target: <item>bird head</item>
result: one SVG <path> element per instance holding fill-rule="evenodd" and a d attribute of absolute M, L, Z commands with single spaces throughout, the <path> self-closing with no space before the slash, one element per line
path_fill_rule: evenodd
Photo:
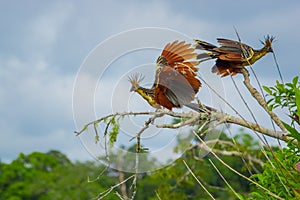
<path fill-rule="evenodd" d="M 267 36 L 264 37 L 264 41 L 259 41 L 264 45 L 263 49 L 264 49 L 268 52 L 272 52 L 273 54 L 272 43 L 274 41 L 275 37 L 267 35 Z"/>
<path fill-rule="evenodd" d="M 128 77 L 128 81 L 130 82 L 132 86 L 130 90 L 130 92 L 135 91 L 136 91 L 140 88 L 142 87 L 138 84 L 144 79 L 144 76 L 142 74 L 136 73 Z"/>

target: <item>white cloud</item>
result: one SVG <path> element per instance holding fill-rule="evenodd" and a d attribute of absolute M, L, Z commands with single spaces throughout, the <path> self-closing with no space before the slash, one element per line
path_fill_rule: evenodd
<path fill-rule="evenodd" d="M 215 37 L 226 35 L 234 36 L 233 27 L 228 27 L 229 21 L 224 22 L 220 16 L 216 21 L 203 16 L 200 8 L 199 13 L 180 12 L 181 4 L 171 6 L 166 2 L 156 1 L 152 3 L 145 2 L 123 3 L 115 1 L 104 3 L 100 1 L 93 4 L 84 3 L 74 4 L 60 1 L 47 7 L 40 5 L 41 11 L 28 13 L 29 18 L 19 18 L 15 21 L 10 23 L 15 25 L 12 41 L 19 41 L 19 44 L 1 47 L 8 51 L 0 58 L 0 99 L 1 121 L 0 128 L 3 132 L 0 142 L 1 156 L 11 160 L 20 151 L 42 150 L 58 148 L 73 158 L 88 157 L 83 148 L 78 147 L 79 139 L 72 134 L 74 127 L 72 120 L 72 95 L 73 83 L 77 69 L 89 50 L 108 37 L 128 29 L 153 26 L 167 28 L 172 28 L 194 37 L 198 37 L 214 43 Z M 280 33 L 280 40 L 289 47 L 288 51 L 280 49 L 279 55 L 286 53 L 293 55 L 297 54 L 299 28 L 294 20 L 300 17 L 296 7 L 292 10 L 285 10 L 283 14 L 278 14 L 275 9 L 257 17 L 253 14 L 243 16 L 244 22 L 237 26 L 242 35 L 242 39 L 256 41 L 268 32 Z M 136 95 L 129 97 L 129 84 L 124 82 L 117 82 L 126 70 L 120 68 L 126 66 L 137 66 L 138 59 L 144 60 L 145 56 L 134 59 L 126 59 L 114 66 L 119 75 L 113 70 L 109 71 L 108 78 L 102 80 L 104 85 L 101 91 L 95 90 L 97 116 L 109 111 L 113 91 L 118 93 L 114 104 L 119 111 L 129 105 L 129 109 L 140 109 L 148 108 L 143 99 Z M 248 112 L 235 91 L 229 78 L 221 80 L 212 75 L 210 79 L 221 92 L 225 84 L 226 99 L 234 104 L 243 114 Z M 273 79 L 266 80 L 265 75 L 275 76 L 258 67 L 274 64 L 266 65 L 267 58 L 253 67 L 259 72 L 263 71 L 261 78 L 262 83 L 274 83 Z M 265 117 L 260 109 L 255 107 L 253 111 L 258 120 L 269 126 Z M 200 75 L 210 75 L 210 66 L 206 64 L 200 64 Z M 210 104 L 210 99 L 207 95 L 208 90 L 203 87 L 199 94 L 206 103 Z M 88 90 L 95 81 L 93 77 L 86 77 L 86 83 L 82 88 Z M 256 104 L 242 87 L 241 91 L 251 106 Z M 85 113 L 85 106 L 80 109 L 82 116 L 81 122 L 86 121 L 90 113 Z M 285 68 L 287 72 L 293 75 L 297 74 L 297 68 Z M 86 95 L 84 89 L 80 101 L 86 101 Z M 107 51 L 114 53 L 118 47 L 117 45 Z M 153 78 L 153 72 L 147 72 L 147 77 Z M 250 114 L 245 114 L 246 118 L 251 119 Z M 231 15 L 229 7 L 226 14 Z M 287 66 L 291 61 L 284 61 Z M 138 105 L 133 108 L 131 104 Z M 124 105 L 124 97 L 127 101 Z M 108 95 L 102 97 L 103 93 Z M 292 60 L 288 56 L 287 60 Z M 151 62 L 150 58 L 147 63 Z"/>
<path fill-rule="evenodd" d="M 22 151 L 29 151 L 49 149 L 55 148 L 55 144 L 59 144 L 59 138 L 54 138 L 61 134 L 63 130 L 71 135 L 73 130 L 70 130 L 72 121 L 71 106 L 71 97 L 73 76 L 59 74 L 51 70 L 51 66 L 49 66 L 43 61 L 39 60 L 33 63 L 27 63 L 16 58 L 12 58 L 7 61 L 1 63 L 2 67 L 0 70 L 2 76 L 0 82 L 1 86 L 0 93 L 4 93 L 0 100 L 1 114 L 1 130 L 8 130 L 2 135 L 1 144 L 1 157 L 5 157 L 5 155 L 12 151 L 16 154 Z M 53 136 L 53 140 L 48 139 Z M 41 148 L 37 148 L 39 144 Z M 58 146 L 63 147 L 63 145 Z"/>
<path fill-rule="evenodd" d="M 28 43 L 32 47 L 31 51 L 32 50 L 36 49 L 36 52 L 30 52 L 36 54 L 40 50 L 51 49 L 53 44 L 57 41 L 58 37 L 66 31 L 64 27 L 69 20 L 72 15 L 73 9 L 73 5 L 65 2 L 60 2 L 62 3 L 52 5 L 49 9 L 43 10 L 45 11 L 38 14 L 33 20 L 29 22 L 27 35 L 26 39 Z"/>

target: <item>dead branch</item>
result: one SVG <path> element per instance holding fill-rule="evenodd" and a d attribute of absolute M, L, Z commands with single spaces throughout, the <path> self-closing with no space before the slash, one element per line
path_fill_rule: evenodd
<path fill-rule="evenodd" d="M 267 128 L 255 123 L 226 114 L 220 112 L 200 113 L 195 112 L 183 113 L 179 113 L 163 109 L 164 110 L 159 110 L 155 112 L 130 112 L 116 113 L 105 116 L 89 123 L 84 126 L 80 131 L 76 132 L 75 131 L 76 135 L 79 135 L 85 131 L 91 125 L 96 124 L 113 117 L 135 116 L 140 115 L 149 115 L 153 117 L 147 121 L 146 125 L 147 127 L 151 123 L 157 118 L 166 115 L 176 118 L 185 119 L 177 124 L 156 124 L 156 128 L 170 128 L 175 129 L 180 127 L 189 126 L 193 126 L 200 123 L 202 121 L 216 121 L 220 124 L 227 123 L 234 124 L 248 128 L 255 131 L 274 138 L 279 139 L 286 142 L 292 139 L 287 136 L 288 132 L 286 131 L 278 131 Z M 139 133 L 134 137 L 140 136 L 141 133 Z"/>
<path fill-rule="evenodd" d="M 217 150 L 213 150 L 215 153 L 220 155 L 227 156 L 236 156 L 241 157 L 243 156 L 246 160 L 250 160 L 249 161 L 257 164 L 261 166 L 261 168 L 264 164 L 265 163 L 261 160 L 251 156 L 248 154 L 243 154 L 242 152 L 234 151 Z"/>
<path fill-rule="evenodd" d="M 119 182 L 123 183 L 120 186 L 121 193 L 122 195 L 122 199 L 128 200 L 128 198 L 126 184 L 124 181 L 124 176 L 125 178 L 122 168 L 122 156 L 119 156 L 118 159 L 118 168 L 119 178 Z"/>
<path fill-rule="evenodd" d="M 187 149 L 187 151 L 191 150 L 197 147 L 206 151 L 212 151 L 217 154 L 219 155 L 228 156 L 235 156 L 243 158 L 247 160 L 252 163 L 255 163 L 263 167 L 264 163 L 263 161 L 259 159 L 248 154 L 244 154 L 243 152 L 235 151 L 229 151 L 225 150 L 213 149 L 207 148 L 211 143 L 214 144 L 227 145 L 225 146 L 235 147 L 235 146 L 232 142 L 228 141 L 218 140 L 220 139 L 213 139 L 215 140 L 211 140 L 205 141 L 205 145 L 201 143 L 196 143 L 198 144 L 193 145 Z M 199 160 L 198 157 L 197 160 Z"/>
<path fill-rule="evenodd" d="M 286 128 L 285 128 L 281 122 L 281 121 L 275 113 L 269 110 L 268 106 L 265 100 L 261 94 L 251 85 L 249 75 L 249 71 L 244 68 L 242 68 L 241 72 L 242 72 L 244 79 L 244 83 L 247 88 L 250 92 L 251 94 L 257 101 L 268 114 L 272 119 L 280 128 L 282 131 L 287 132 Z"/>

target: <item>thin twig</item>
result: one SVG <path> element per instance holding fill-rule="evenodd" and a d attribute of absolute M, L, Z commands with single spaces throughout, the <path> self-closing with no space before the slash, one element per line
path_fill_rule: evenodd
<path fill-rule="evenodd" d="M 116 113 L 108 115 L 96 120 L 89 123 L 85 125 L 83 129 L 76 133 L 78 135 L 82 133 L 86 130 L 88 126 L 93 124 L 98 123 L 106 119 L 112 117 L 121 116 L 125 116 L 148 115 L 167 115 L 173 117 L 185 119 L 190 123 L 182 123 L 182 126 L 192 126 L 202 121 L 212 120 L 221 121 L 224 123 L 230 123 L 242 126 L 253 130 L 269 136 L 275 138 L 288 142 L 291 138 L 287 137 L 288 132 L 286 131 L 284 132 L 274 131 L 246 120 L 229 115 L 218 112 L 211 112 L 210 114 L 204 113 L 197 113 L 193 112 L 185 113 L 178 113 L 166 110 L 161 110 L 157 112 L 130 112 Z M 174 127 L 174 124 L 170 124 L 166 125 L 155 125 L 159 127 L 178 128 L 178 124 Z M 194 120 L 189 120 L 191 117 Z"/>
<path fill-rule="evenodd" d="M 251 94 L 264 109 L 276 124 L 280 127 L 282 131 L 287 132 L 286 128 L 283 125 L 281 121 L 275 113 L 269 110 L 268 106 L 264 97 L 260 95 L 260 94 L 250 83 L 249 72 L 244 67 L 241 71 L 244 77 L 244 83 L 246 87 L 247 87 Z M 279 180 L 285 189 L 287 193 L 289 193 L 288 189 L 282 181 L 277 172 L 276 174 L 279 179 Z M 269 145 L 267 145 L 273 155 L 276 162 L 278 162 L 271 149 Z M 270 162 L 272 167 L 274 168 L 272 162 Z M 281 167 L 279 170 L 283 171 L 282 170 Z M 288 182 L 287 182 L 288 184 L 290 183 Z M 278 139 L 280 138 L 275 138 Z M 270 161 L 269 158 L 268 160 Z M 276 130 L 275 131 L 276 133 Z"/>
<path fill-rule="evenodd" d="M 226 167 L 233 172 L 245 179 L 254 184 L 261 189 L 265 191 L 272 196 L 278 199 L 283 200 L 284 200 L 284 199 L 278 196 L 264 187 L 262 186 L 258 183 L 250 179 L 236 170 L 231 167 L 226 163 L 212 151 L 210 147 L 208 147 L 202 139 L 193 131 L 194 134 L 199 140 L 200 141 L 205 145 L 206 145 L 206 148 L 208 148 L 210 153 L 219 161 Z"/>
<path fill-rule="evenodd" d="M 275 113 L 269 110 L 268 106 L 265 100 L 264 99 L 256 89 L 250 84 L 249 73 L 245 68 L 242 68 L 241 71 L 244 77 L 244 83 L 246 87 L 247 87 L 251 94 L 264 109 L 274 121 L 281 129 L 282 131 L 287 132 L 286 128 L 283 125 L 281 121 Z"/>
<path fill-rule="evenodd" d="M 156 197 L 159 199 L 157 200 L 161 200 L 161 199 L 157 191 L 155 191 L 156 195 Z"/>
<path fill-rule="evenodd" d="M 212 159 L 208 159 L 211 164 L 223 180 L 230 189 L 235 195 L 238 199 L 242 199 L 239 195 L 231 186 L 227 181 L 220 171 L 218 169 L 211 160 Z"/>
<path fill-rule="evenodd" d="M 132 141 L 135 137 L 136 138 L 140 137 L 143 132 L 150 127 L 149 126 L 149 125 L 154 123 L 155 119 L 163 116 L 165 114 L 157 113 L 159 114 L 155 114 L 151 117 L 145 122 L 145 126 L 133 137 L 128 141 Z"/>
<path fill-rule="evenodd" d="M 236 141 L 235 138 L 234 138 L 230 128 L 229 129 L 229 125 L 230 124 L 226 123 L 225 124 L 230 135 L 232 139 L 230 140 L 232 140 L 235 147 L 237 148 L 238 152 L 240 152 L 240 150 L 239 146 L 238 146 Z M 244 156 L 242 153 L 241 158 L 247 169 L 250 175 L 252 175 L 252 172 L 249 166 L 248 165 L 248 164 L 245 160 Z"/>
<path fill-rule="evenodd" d="M 184 159 L 183 162 L 188 170 L 195 179 L 204 190 L 211 198 L 215 200 L 215 199 L 212 195 L 206 188 L 199 180 L 190 168 L 185 161 Z"/>
<path fill-rule="evenodd" d="M 100 122 L 112 117 L 121 116 L 127 116 L 144 115 L 151 115 L 157 113 L 155 112 L 125 112 L 121 113 L 115 112 L 117 113 L 110 114 L 93 121 L 90 122 L 85 125 L 84 126 L 80 131 L 75 131 L 76 136 L 80 135 L 82 133 L 87 130 L 88 126 L 91 126 L 89 125 L 100 123 Z"/>
<path fill-rule="evenodd" d="M 136 163 L 135 161 L 135 172 L 133 181 L 130 187 L 130 191 L 131 190 L 133 191 L 130 199 L 133 200 L 135 197 L 137 190 L 137 183 L 138 175 L 139 171 L 138 173 L 139 163 L 139 154 L 137 151 L 135 154 Z"/>
<path fill-rule="evenodd" d="M 258 123 L 252 111 L 244 98 L 241 93 L 239 89 L 236 84 L 236 83 L 232 77 L 231 75 L 231 79 L 235 87 L 235 88 L 237 91 L 244 104 L 252 117 L 255 123 L 258 125 Z M 263 142 L 259 135 L 257 135 L 262 142 L 266 145 L 268 145 L 268 143 L 264 135 L 263 136 L 264 140 Z M 242 48 L 242 45 L 241 46 Z"/>
<path fill-rule="evenodd" d="M 128 199 L 124 199 L 116 190 L 115 194 L 122 200 L 126 200 Z"/>
<path fill-rule="evenodd" d="M 201 115 L 200 115 L 197 113 L 193 114 L 191 114 L 191 117 L 189 119 L 183 120 L 178 123 L 174 124 L 157 124 L 156 127 L 159 128 L 167 128 L 176 129 L 184 126 L 191 125 L 196 122 L 197 122 L 201 119 Z"/>
<path fill-rule="evenodd" d="M 246 79 L 248 79 L 248 89 L 252 95 L 268 113 L 271 119 L 272 126 L 274 131 L 276 131 L 274 123 L 275 122 L 274 118 L 278 118 L 276 116 L 272 111 L 269 111 L 266 101 L 264 93 L 261 85 L 256 74 L 253 69 L 251 64 L 248 60 L 248 64 L 249 64 L 256 81 L 257 81 L 258 85 L 259 88 L 262 95 L 262 98 L 258 97 L 261 96 L 255 89 L 250 83 L 249 75 L 248 71 L 244 68 L 242 72 L 244 77 L 244 82 L 246 85 Z M 266 146 L 272 154 L 278 165 L 278 163 L 277 159 L 273 152 L 264 135 L 262 135 L 265 141 Z M 243 52 L 243 54 L 246 54 L 246 52 L 243 45 L 242 45 L 240 37 L 236 29 L 235 30 L 236 34 L 240 43 L 240 46 Z M 277 62 L 275 54 L 273 54 L 277 69 L 281 78 L 283 84 L 283 81 L 279 67 L 279 66 Z M 276 171 L 276 174 L 284 188 L 285 188 L 287 193 L 289 193 L 288 189 L 282 181 L 278 173 Z M 272 163 L 267 155 L 263 149 L 262 150 L 263 153 L 267 159 L 271 164 L 271 166 L 275 169 Z M 285 127 L 281 126 L 280 127 L 280 123 L 282 125 L 280 120 L 279 119 L 277 124 L 282 130 L 286 130 Z M 255 118 L 251 110 L 247 107 L 253 118 L 256 123 L 257 123 Z M 277 140 L 280 147 L 281 145 L 278 138 Z M 256 93 L 256 97 L 252 92 L 254 91 Z M 278 169 L 282 172 L 282 168 Z M 250 85 L 252 89 L 251 91 L 250 89 Z M 262 141 L 260 137 L 258 138 Z M 246 105 L 247 106 L 246 102 L 244 101 Z M 273 113 L 275 116 L 272 116 Z M 238 88 L 237 89 L 239 92 Z M 284 129 L 281 128 L 283 127 Z"/>
<path fill-rule="evenodd" d="M 96 178 L 92 179 L 90 179 L 89 175 L 88 177 L 87 183 L 88 181 L 88 183 L 93 182 L 94 182 L 100 179 L 100 178 L 108 169 L 108 167 L 109 169 L 108 164 L 98 175 Z"/>
<path fill-rule="evenodd" d="M 213 151 L 217 154 L 225 156 L 237 156 L 245 159 L 249 161 L 249 162 L 253 162 L 261 166 L 261 168 L 264 164 L 264 162 L 259 159 L 247 154 L 245 156 L 242 152 L 236 151 L 230 151 L 214 149 L 208 149 L 205 147 L 210 145 L 208 144 L 223 144 L 228 145 L 233 147 L 237 147 L 234 144 L 228 141 L 223 141 L 218 139 L 216 140 L 211 140 L 205 141 L 205 145 L 201 144 L 203 143 L 198 143 L 194 145 L 193 145 L 186 150 L 187 151 L 191 150 L 197 147 L 204 150 L 208 151 L 212 150 Z M 251 174 L 250 171 L 249 173 Z"/>
<path fill-rule="evenodd" d="M 242 153 L 237 151 L 233 151 L 217 150 L 212 150 L 217 154 L 219 154 L 225 156 L 234 156 L 243 157 L 243 158 L 253 162 L 260 165 L 262 168 L 264 164 L 264 162 L 259 159 L 258 159 L 247 154 L 245 155 Z"/>
<path fill-rule="evenodd" d="M 241 124 L 232 122 L 235 124 L 243 126 L 247 128 L 254 127 L 252 123 L 248 121 L 225 99 L 213 88 L 200 76 L 198 76 L 202 82 L 204 82 L 214 93 L 215 94 L 233 110 L 240 118 L 236 118 L 241 122 Z M 293 138 L 289 138 L 286 136 L 288 133 L 286 130 L 280 133 L 281 132 L 275 133 L 278 131 L 274 130 L 275 131 L 271 130 L 271 132 L 267 131 L 271 134 L 265 134 L 272 137 L 277 139 L 277 138 L 281 140 L 286 141 L 286 142 L 292 139 Z M 256 131 L 261 133 L 264 134 L 266 133 L 262 132 L 258 131 L 260 130 L 253 130 L 255 134 L 259 137 L 260 137 L 256 132 Z M 276 135 L 280 135 L 282 136 L 276 137 Z M 224 124 L 226 121 L 227 120 L 223 120 Z M 273 136 L 274 134 L 275 136 L 275 137 Z M 241 121 L 243 120 L 244 122 Z M 220 124 L 220 121 L 219 122 Z"/>
<path fill-rule="evenodd" d="M 118 183 L 118 184 L 112 186 L 108 189 L 98 195 L 97 199 L 99 200 L 102 199 L 110 193 L 111 193 L 111 191 L 117 187 L 118 187 L 122 184 L 135 177 L 134 176 L 133 174 L 132 176 L 131 176 L 127 178 L 123 181 Z"/>
<path fill-rule="evenodd" d="M 254 70 L 253 69 L 252 64 L 248 61 L 250 60 L 247 60 L 248 64 L 249 65 L 252 72 L 255 78 L 256 82 L 257 82 L 261 93 L 263 97 L 264 101 L 266 101 L 264 93 L 262 87 Z M 245 49 L 243 45 L 242 44 L 241 39 L 238 32 L 236 28 L 234 26 L 235 31 L 239 41 L 240 45 L 241 48 L 245 58 L 246 56 L 247 58 L 246 54 L 247 54 Z M 270 147 L 264 135 L 261 137 L 263 137 L 266 145 L 270 150 Z M 273 121 L 271 116 L 270 115 L 271 121 L 272 126 L 275 132 L 276 129 L 275 128 L 274 121 Z M 248 109 L 256 123 L 257 123 L 255 118 L 251 110 L 249 109 Z M 280 77 L 282 77 L 281 74 L 280 69 L 279 71 L 279 66 L 277 65 L 277 67 Z M 277 139 L 278 142 L 281 147 L 279 140 Z M 277 63 L 278 64 L 276 60 L 276 58 L 275 57 L 276 65 Z M 259 139 L 261 139 L 260 136 Z M 249 74 L 248 75 L 249 77 Z"/>

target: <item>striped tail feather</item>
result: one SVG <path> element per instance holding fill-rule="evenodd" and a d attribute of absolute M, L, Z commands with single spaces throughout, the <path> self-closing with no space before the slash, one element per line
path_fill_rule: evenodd
<path fill-rule="evenodd" d="M 216 48 L 218 47 L 214 45 L 206 42 L 204 41 L 198 40 L 194 40 L 196 44 L 195 43 L 195 48 L 198 49 L 202 50 L 213 51 L 214 48 Z"/>
<path fill-rule="evenodd" d="M 193 110 L 201 113 L 204 112 L 216 112 L 217 110 L 213 108 L 202 104 L 203 105 L 200 105 L 196 103 L 187 103 L 189 104 L 185 104 L 183 105 Z"/>
<path fill-rule="evenodd" d="M 216 54 L 209 52 L 204 52 L 206 53 L 201 53 L 197 55 L 196 59 L 200 62 L 206 61 L 209 60 L 216 58 L 217 58 L 216 55 Z"/>
<path fill-rule="evenodd" d="M 201 62 L 212 59 L 217 58 L 217 56 L 220 54 L 216 51 L 217 47 L 217 46 L 214 45 L 204 41 L 200 40 L 194 40 L 196 44 L 194 45 L 195 49 L 204 50 L 208 52 L 201 53 L 197 55 L 197 60 L 199 60 Z"/>

